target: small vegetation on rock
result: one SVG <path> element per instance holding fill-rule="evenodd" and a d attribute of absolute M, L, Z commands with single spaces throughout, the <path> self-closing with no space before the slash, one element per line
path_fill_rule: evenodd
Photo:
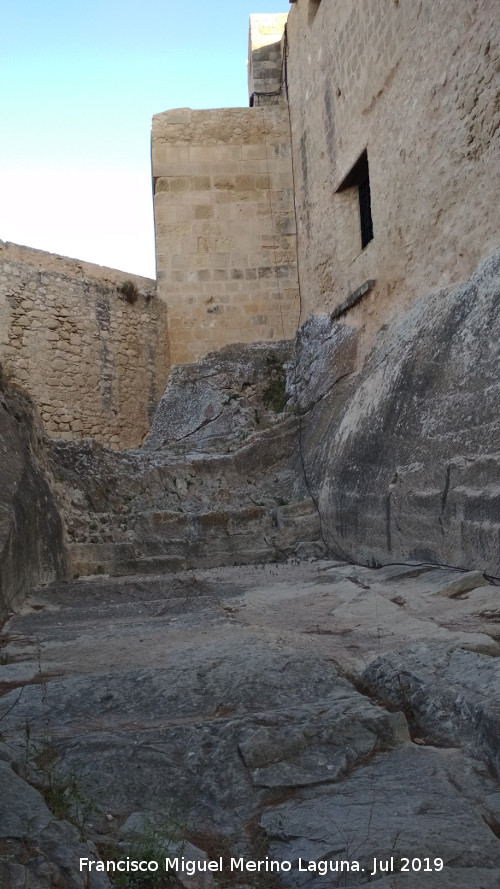
<path fill-rule="evenodd" d="M 137 301 L 139 294 L 138 288 L 133 281 L 127 280 L 118 287 L 118 291 L 125 300 L 131 304 L 133 304 Z"/>
<path fill-rule="evenodd" d="M 265 406 L 273 409 L 277 414 L 283 411 L 288 400 L 286 392 L 286 373 L 284 367 L 273 354 L 266 358 L 269 376 L 269 381 L 263 392 L 262 398 Z"/>
<path fill-rule="evenodd" d="M 99 851 L 103 860 L 115 861 L 126 857 L 138 861 L 156 862 L 159 869 L 145 872 L 110 872 L 108 875 L 113 885 L 121 889 L 166 889 L 180 885 L 175 872 L 165 872 L 164 864 L 166 857 L 183 857 L 185 825 L 183 819 L 172 811 L 168 811 L 146 814 L 142 829 L 131 837 L 130 841 L 112 842 L 100 846 Z"/>

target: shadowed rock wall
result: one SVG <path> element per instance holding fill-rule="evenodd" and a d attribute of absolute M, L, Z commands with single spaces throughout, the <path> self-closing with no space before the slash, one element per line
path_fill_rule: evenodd
<path fill-rule="evenodd" d="M 1 449 L 0 470 L 0 617 L 20 603 L 32 586 L 62 577 L 65 571 L 65 551 L 63 539 L 63 526 L 43 468 L 44 457 L 41 445 L 41 427 L 28 400 L 15 389 L 5 389 L 0 379 L 0 445 Z"/>

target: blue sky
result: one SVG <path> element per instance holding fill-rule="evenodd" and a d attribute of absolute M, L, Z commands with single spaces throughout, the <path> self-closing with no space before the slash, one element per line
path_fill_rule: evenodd
<path fill-rule="evenodd" d="M 220 0 L 214 3 L 171 0 L 108 0 L 67 3 L 60 0 L 20 0 L 2 5 L 0 41 L 0 238 L 154 277 L 154 253 L 150 165 L 150 131 L 152 114 L 176 107 L 202 108 L 247 105 L 246 72 L 249 13 L 288 12 L 289 0 Z"/>

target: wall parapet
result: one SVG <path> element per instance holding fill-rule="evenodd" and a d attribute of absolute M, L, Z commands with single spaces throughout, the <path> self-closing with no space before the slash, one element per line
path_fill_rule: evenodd
<path fill-rule="evenodd" d="M 73 278 L 81 277 L 91 281 L 97 281 L 113 286 L 130 280 L 134 282 L 140 291 L 153 294 L 156 289 L 156 281 L 151 279 L 124 271 L 53 253 L 13 243 L 0 240 L 0 261 L 17 261 L 45 271 L 58 272 Z"/>

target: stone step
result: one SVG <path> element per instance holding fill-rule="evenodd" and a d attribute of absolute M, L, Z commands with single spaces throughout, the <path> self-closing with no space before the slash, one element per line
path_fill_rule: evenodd
<path fill-rule="evenodd" d="M 296 554 L 299 548 L 302 555 L 318 555 L 322 552 L 320 523 L 313 501 L 309 500 L 270 509 L 257 506 L 213 511 L 191 515 L 177 515 L 169 511 L 142 513 L 135 522 L 134 538 L 131 542 L 115 541 L 101 543 L 81 542 L 70 544 L 69 551 L 73 576 L 86 576 L 96 574 L 122 575 L 171 573 L 195 567 L 206 568 L 228 565 L 264 563 L 283 560 Z"/>

